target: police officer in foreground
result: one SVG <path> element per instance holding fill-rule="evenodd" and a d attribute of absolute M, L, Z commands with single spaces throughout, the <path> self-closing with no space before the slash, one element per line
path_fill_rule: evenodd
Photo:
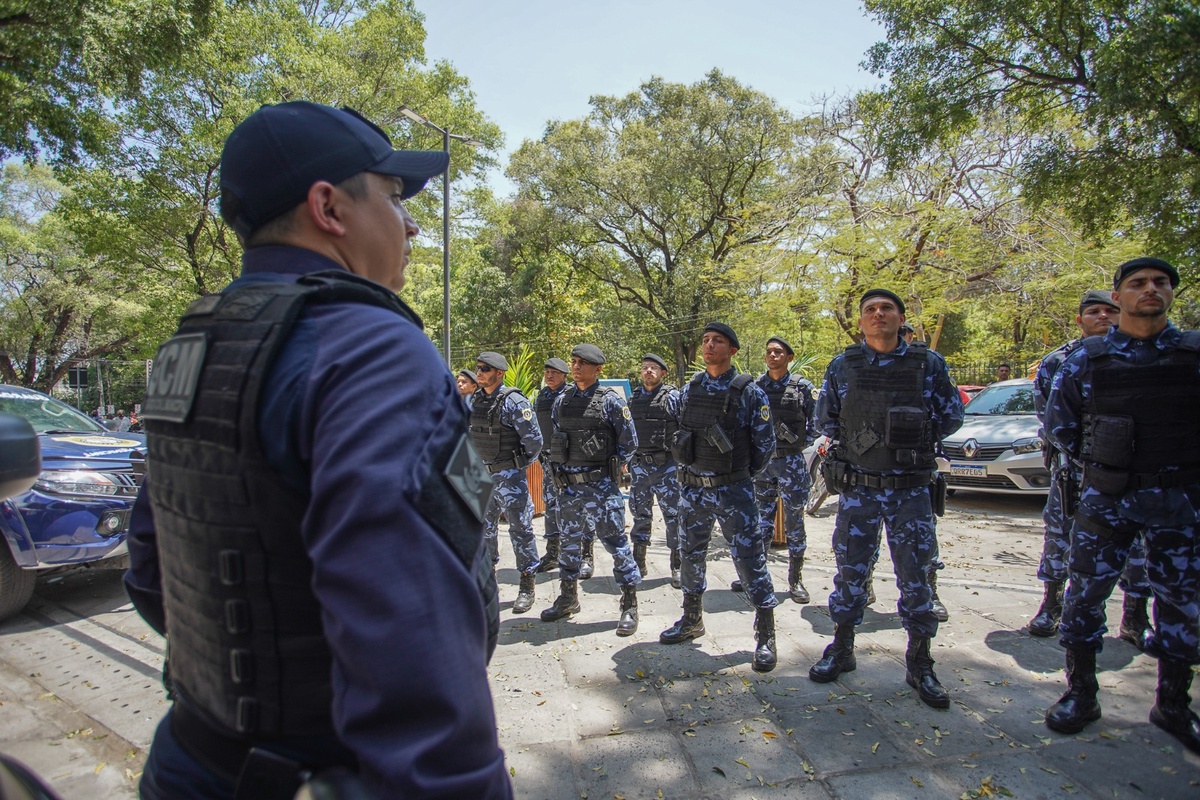
<path fill-rule="evenodd" d="M 1200 587 L 1200 550 L 1196 541 L 1200 487 L 1200 331 L 1180 332 L 1167 318 L 1179 280 L 1176 268 L 1159 258 L 1141 257 L 1124 263 L 1115 272 L 1113 298 L 1121 308 L 1119 323 L 1102 338 L 1089 336 L 1065 360 L 1055 376 L 1045 411 L 1045 430 L 1057 447 L 1082 466 L 1081 496 L 1075 513 L 1060 642 L 1066 648 L 1067 691 L 1046 713 L 1046 726 L 1063 733 L 1076 734 L 1102 715 L 1097 699 L 1096 654 L 1102 649 L 1105 626 L 1104 606 L 1124 567 L 1132 542 L 1140 534 L 1144 537 L 1149 581 L 1155 598 L 1155 626 L 1146 649 L 1159 657 L 1157 696 L 1149 720 L 1178 739 L 1187 748 L 1200 754 L 1200 719 L 1189 709 L 1193 665 L 1200 663 L 1197 592 Z"/>
<path fill-rule="evenodd" d="M 815 388 L 810 381 L 789 372 L 789 366 L 794 358 L 794 350 L 786 340 L 776 336 L 767 340 L 765 358 L 768 370 L 756 380 L 768 398 L 776 441 L 775 452 L 767 466 L 755 479 L 754 488 L 759 509 L 762 540 L 765 553 L 774 537 L 777 503 L 782 499 L 785 533 L 789 557 L 788 583 L 790 596 L 795 603 L 808 603 L 811 597 L 803 584 L 802 571 L 807 546 L 804 515 L 812 480 L 802 451 L 816 439 L 814 420 Z"/>
<path fill-rule="evenodd" d="M 767 567 L 754 496 L 753 477 L 766 466 L 776 445 L 767 397 L 749 374 L 739 374 L 730 362 L 740 343 L 732 327 L 713 321 L 703 329 L 701 355 L 706 367 L 683 388 L 679 428 L 672 446 L 680 482 L 680 525 L 682 563 L 683 617 L 659 635 L 661 644 L 678 644 L 705 635 L 701 603 L 706 589 L 706 560 L 714 523 L 718 523 L 732 553 L 734 567 L 755 610 L 756 647 L 751 668 L 762 673 L 773 670 L 777 663 L 774 612 L 778 602 Z"/>
<path fill-rule="evenodd" d="M 864 341 L 849 347 L 829 364 L 817 406 L 818 429 L 835 441 L 824 468 L 825 480 L 841 494 L 833 541 L 837 570 L 829 603 L 831 617 L 836 626 L 834 640 L 808 674 L 815 682 L 828 682 L 855 668 L 854 631 L 862 619 L 867 600 L 865 582 L 879 549 L 881 525 L 885 525 L 899 590 L 898 613 L 910 639 L 906 653 L 906 680 L 929 707 L 948 709 L 949 697 L 934 673 L 930 645 L 939 625 L 932 608 L 929 567 L 935 551 L 934 502 L 936 441 L 962 426 L 963 405 L 941 355 L 918 343 L 907 344 L 899 335 L 906 307 L 898 296 L 885 289 L 871 289 L 861 297 L 859 325 Z"/>
<path fill-rule="evenodd" d="M 301 102 L 262 107 L 239 125 L 225 142 L 220 175 L 222 216 L 245 246 L 242 275 L 224 291 L 193 302 L 176 333 L 160 350 L 142 414 L 148 430 L 149 474 L 133 512 L 126 583 L 134 605 L 152 627 L 169 636 L 174 703 L 156 732 L 139 786 L 143 799 L 292 798 L 305 774 L 339 767 L 357 773 L 375 797 L 511 797 L 512 790 L 498 741 L 486 667 L 498 628 L 494 582 L 481 533 L 488 476 L 469 445 L 465 412 L 449 374 L 414 313 L 397 298 L 417 228 L 402 204 L 448 165 L 444 152 L 395 151 L 383 131 L 354 112 Z"/>
<path fill-rule="evenodd" d="M 566 390 L 566 377 L 569 367 L 563 359 L 551 357 L 544 364 L 543 385 L 534 401 L 534 408 L 543 444 L 538 459 L 542 467 L 542 492 L 544 508 L 543 514 L 545 549 L 537 571 L 546 572 L 557 568 L 561 541 L 561 523 L 559 507 L 559 492 L 554 480 L 551 456 L 553 429 L 551 415 L 553 403 Z"/>
<path fill-rule="evenodd" d="M 642 575 L 646 576 L 646 556 L 651 537 L 653 505 L 656 496 L 665 524 L 667 545 L 670 551 L 671 582 L 673 587 L 680 588 L 680 564 L 678 526 L 679 484 L 676 475 L 676 464 L 668 448 L 678 427 L 680 396 L 677 387 L 664 382 L 667 370 L 666 362 L 658 355 L 650 353 L 643 357 L 640 373 L 641 385 L 633 390 L 629 407 L 638 436 L 638 447 L 630 465 L 631 485 L 631 508 L 634 520 L 631 535 L 635 560 Z"/>
<path fill-rule="evenodd" d="M 578 587 L 583 546 L 588 528 L 592 528 L 614 560 L 614 578 L 622 590 L 617 636 L 631 636 L 638 628 L 637 586 L 642 581 L 625 532 L 625 506 L 619 483 L 622 465 L 627 464 L 639 444 L 626 402 L 616 390 L 598 385 L 599 374 L 606 359 L 600 348 L 592 344 L 581 344 L 572 349 L 570 367 L 574 385 L 556 399 L 551 413 L 554 430 L 551 447 L 555 478 L 560 489 L 559 502 L 562 536 L 559 564 L 561 594 L 540 616 L 545 621 L 561 620 L 579 612 Z"/>
<path fill-rule="evenodd" d="M 535 583 L 539 560 L 532 524 L 533 508 L 525 467 L 536 458 L 542 446 L 542 436 L 529 402 L 518 389 L 504 384 L 504 375 L 508 369 L 508 362 L 501 353 L 487 351 L 478 355 L 475 371 L 479 388 L 473 396 L 470 418 L 470 435 L 472 443 L 492 475 L 494 487 L 485 516 L 485 538 L 492 556 L 493 566 L 499 562 L 498 539 L 499 516 L 503 513 L 508 522 L 510 537 L 520 578 L 518 595 L 511 608 L 514 614 L 526 613 L 535 600 Z"/>
<path fill-rule="evenodd" d="M 1045 455 L 1053 475 L 1043 514 L 1045 535 L 1037 577 L 1045 583 L 1043 603 L 1029 625 L 1030 635 L 1048 638 L 1058 632 L 1064 590 L 1068 575 L 1066 562 L 1070 547 L 1070 528 L 1080 477 L 1078 469 L 1071 467 L 1068 459 L 1049 442 L 1044 441 Z M 1076 323 L 1083 336 L 1070 341 L 1051 352 L 1042 359 L 1034 379 L 1034 403 L 1039 420 L 1045 423 L 1045 410 L 1054 375 L 1068 355 L 1079 347 L 1084 337 L 1103 336 L 1119 321 L 1120 311 L 1109 290 L 1092 290 L 1081 298 Z M 1131 548 L 1129 558 L 1120 582 L 1125 594 L 1120 636 L 1143 650 L 1150 627 L 1147 612 L 1150 589 L 1145 573 L 1145 557 L 1140 537 Z M 1068 490 L 1070 511 L 1064 512 L 1063 488 Z"/>

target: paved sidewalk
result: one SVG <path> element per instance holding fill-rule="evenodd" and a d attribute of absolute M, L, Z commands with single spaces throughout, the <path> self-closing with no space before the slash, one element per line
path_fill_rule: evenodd
<path fill-rule="evenodd" d="M 640 591 L 640 629 L 625 640 L 615 635 L 619 595 L 607 553 L 597 552 L 596 577 L 581 584 L 582 613 L 559 623 L 542 623 L 537 614 L 557 596 L 557 571 L 539 576 L 535 609 L 523 616 L 510 613 L 518 578 L 502 535 L 500 644 L 489 670 L 503 743 L 519 798 L 845 798 L 1014 797 L 1173 798 L 1200 797 L 1200 760 L 1147 721 L 1156 679 L 1156 662 L 1111 636 L 1099 659 L 1103 719 L 1075 738 L 1052 733 L 1043 724 L 1044 710 L 1064 692 L 1063 651 L 1054 639 L 1034 639 L 1022 630 L 1041 600 L 1041 585 L 1033 578 L 1041 545 L 1039 504 L 1030 499 L 987 500 L 976 495 L 938 523 L 945 562 L 938 588 L 952 616 L 934 641 L 935 671 L 953 699 L 948 712 L 924 707 L 904 681 L 905 636 L 895 611 L 897 594 L 885 550 L 875 580 L 879 601 L 869 610 L 857 638 L 858 669 L 829 684 L 812 683 L 806 673 L 833 635 L 825 605 L 832 582 L 832 505 L 810 520 L 806 583 L 816 603 L 802 607 L 785 598 L 776 612 L 780 666 L 767 676 L 752 672 L 753 611 L 743 596 L 727 590 L 734 571 L 726 549 L 713 545 L 704 610 L 707 635 L 687 645 L 660 645 L 657 634 L 680 616 L 681 595 L 667 581 L 668 554 L 657 521 L 649 574 Z M 786 554 L 781 549 L 771 554 L 776 590 L 785 593 Z M 1121 601 L 1119 591 L 1107 610 L 1115 628 Z"/>

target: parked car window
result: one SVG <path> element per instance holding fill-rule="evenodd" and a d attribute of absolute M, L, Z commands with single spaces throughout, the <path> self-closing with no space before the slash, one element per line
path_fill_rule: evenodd
<path fill-rule="evenodd" d="M 1035 414 L 1033 387 L 1026 382 L 1018 384 L 1001 384 L 988 387 L 975 396 L 965 407 L 965 413 L 971 415 L 1002 415 Z"/>

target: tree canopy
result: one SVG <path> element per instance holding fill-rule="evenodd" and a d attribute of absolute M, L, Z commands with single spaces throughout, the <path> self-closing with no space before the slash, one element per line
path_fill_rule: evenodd
<path fill-rule="evenodd" d="M 1006 107 L 1019 110 L 1043 135 L 1021 165 L 1025 192 L 1035 202 L 1060 203 L 1090 234 L 1101 235 L 1118 225 L 1146 234 L 1155 253 L 1190 264 L 1200 255 L 1200 229 L 1194 222 L 1200 212 L 1200 7 L 1188 0 L 865 0 L 866 10 L 886 27 L 887 39 L 870 49 L 866 65 L 889 80 L 894 101 L 889 136 L 890 155 L 907 158 L 949 133 L 966 131 L 982 116 Z"/>

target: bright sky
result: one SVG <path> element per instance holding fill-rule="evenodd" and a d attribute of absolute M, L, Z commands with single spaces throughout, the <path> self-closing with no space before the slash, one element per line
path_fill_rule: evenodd
<path fill-rule="evenodd" d="M 540 139 L 547 121 L 581 118 L 588 113 L 590 95 L 627 95 L 652 76 L 683 84 L 697 83 L 713 67 L 770 96 L 794 113 L 807 111 L 819 95 L 848 94 L 879 82 L 859 66 L 869 45 L 884 38 L 882 28 L 866 18 L 858 0 L 446 0 L 417 0 L 418 9 L 426 16 L 426 53 L 429 61 L 448 60 L 469 79 L 480 107 L 505 132 L 507 153 L 516 149 L 525 139 Z"/>

